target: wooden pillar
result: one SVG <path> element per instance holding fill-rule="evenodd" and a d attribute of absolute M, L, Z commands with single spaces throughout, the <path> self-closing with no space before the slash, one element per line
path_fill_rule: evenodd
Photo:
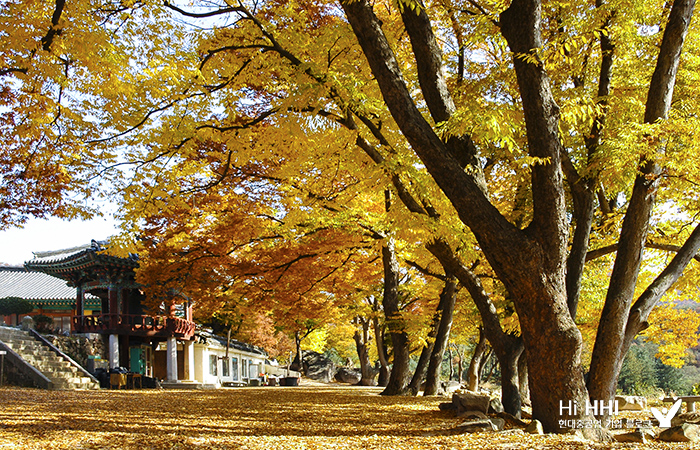
<path fill-rule="evenodd" d="M 77 287 L 76 294 L 76 311 L 75 315 L 78 316 L 83 316 L 84 314 L 84 291 L 82 285 L 78 285 Z"/>
<path fill-rule="evenodd" d="M 118 304 L 119 296 L 118 287 L 114 284 L 110 284 L 108 290 L 108 314 L 119 314 L 119 309 Z"/>
<path fill-rule="evenodd" d="M 171 336 L 167 338 L 166 357 L 166 375 L 167 381 L 177 381 L 177 371 L 177 342 L 176 338 Z"/>
<path fill-rule="evenodd" d="M 109 337 L 108 351 L 109 359 L 109 367 L 114 368 L 119 367 L 119 336 L 112 333 Z"/>

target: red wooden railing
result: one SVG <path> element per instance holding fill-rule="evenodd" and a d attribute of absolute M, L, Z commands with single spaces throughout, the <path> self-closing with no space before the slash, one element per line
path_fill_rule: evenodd
<path fill-rule="evenodd" d="M 149 336 L 190 338 L 194 335 L 195 323 L 181 318 L 174 317 L 120 314 L 102 314 L 96 315 L 73 316 L 73 330 L 80 333 L 123 334 L 142 336 Z"/>

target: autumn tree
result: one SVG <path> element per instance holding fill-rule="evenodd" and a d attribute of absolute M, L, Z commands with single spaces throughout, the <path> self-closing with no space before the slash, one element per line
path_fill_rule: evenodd
<path fill-rule="evenodd" d="M 173 23 L 168 24 L 169 32 L 163 34 L 163 24 L 169 21 L 169 12 L 142 2 L 58 2 L 3 2 L 0 7 L 0 132 L 3 137 L 0 148 L 0 229 L 21 225 L 33 217 L 87 218 L 100 213 L 93 200 L 103 197 L 111 176 L 106 170 L 118 161 L 120 146 L 103 139 L 139 126 L 145 118 L 156 114 L 187 94 L 174 85 L 188 76 L 178 71 L 185 68 L 189 49 L 182 28 Z M 179 69 L 170 63 L 164 64 L 172 57 L 180 62 Z M 170 94 L 163 95 L 164 82 Z"/>
<path fill-rule="evenodd" d="M 150 178 L 148 190 L 126 194 L 135 219 L 196 187 L 174 188 L 164 181 L 172 171 L 217 186 L 224 175 L 252 163 L 293 162 L 282 175 L 294 189 L 325 182 L 330 195 L 313 196 L 324 208 L 386 233 L 383 248 L 391 249 L 391 238 L 402 229 L 423 232 L 415 236 L 468 290 L 478 306 L 495 352 L 501 354 L 507 410 L 518 411 L 518 359 L 524 345 L 534 414 L 549 431 L 560 431 L 559 401 L 610 400 L 624 356 L 634 337 L 647 326 L 652 309 L 688 267 L 700 244 L 697 216 L 697 90 L 692 88 L 697 40 L 691 0 L 637 4 L 614 0 L 579 4 L 518 0 L 505 4 L 497 2 L 331 2 L 319 1 L 148 6 L 149 22 L 169 23 L 167 12 L 195 21 L 221 19 L 224 26 L 196 33 L 192 44 L 159 49 L 161 41 L 142 39 L 159 56 L 136 79 L 143 85 L 135 92 L 126 88 L 134 78 L 122 75 L 113 90 L 99 91 L 108 112 L 83 115 L 104 127 L 69 146 L 91 142 L 124 149 L 121 160 L 134 171 L 125 188 Z M 616 252 L 595 339 L 588 384 L 583 381 L 582 334 L 576 324 L 586 260 L 593 250 Z M 497 277 L 516 311 L 522 337 L 511 335 L 502 324 L 489 293 L 470 268 L 480 255 Z M 399 201 L 387 212 L 370 202 L 376 214 L 358 214 L 361 208 L 337 208 L 344 200 L 331 174 L 336 161 L 343 181 L 353 180 L 353 191 L 379 196 L 389 189 Z M 638 283 L 645 246 L 653 244 L 673 253 L 648 285 Z M 23 65 L 3 62 L 5 79 L 23 77 Z M 35 46 L 48 32 L 57 43 L 69 33 L 53 33 L 40 26 L 33 31 Z M 146 62 L 136 58 L 120 66 L 122 74 Z M 200 198 L 193 195 L 180 206 L 195 210 Z M 225 216 L 212 207 L 196 219 Z M 286 211 L 306 213 L 308 205 L 302 201 Z M 10 40 L 7 51 L 23 49 L 21 42 Z M 226 143 L 228 147 L 202 147 L 207 142 Z M 44 70 L 35 73 L 41 80 L 50 78 Z M 235 205 L 230 195 L 218 204 Z M 60 99 L 60 88 L 46 97 Z M 673 208 L 674 220 L 663 214 Z M 51 14 L 42 9 L 44 24 Z M 401 227 L 389 222 L 402 217 Z M 186 241 L 189 230 L 177 237 Z"/>

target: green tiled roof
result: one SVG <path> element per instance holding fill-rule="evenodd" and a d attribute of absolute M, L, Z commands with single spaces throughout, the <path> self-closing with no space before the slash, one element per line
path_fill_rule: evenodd
<path fill-rule="evenodd" d="M 30 271 L 22 267 L 0 267 L 0 298 L 9 297 L 19 297 L 27 300 L 38 308 L 71 310 L 76 301 L 76 289 L 68 286 L 64 280 L 39 272 Z M 101 304 L 99 298 L 90 294 L 85 294 L 85 309 L 100 309 Z"/>

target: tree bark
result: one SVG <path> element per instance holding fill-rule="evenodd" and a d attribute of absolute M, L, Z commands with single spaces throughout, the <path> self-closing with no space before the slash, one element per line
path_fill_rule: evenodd
<path fill-rule="evenodd" d="M 477 391 L 480 380 L 480 372 L 482 361 L 487 349 L 487 342 L 483 327 L 479 327 L 479 339 L 475 347 L 467 372 L 466 388 L 471 391 Z"/>
<path fill-rule="evenodd" d="M 487 351 L 487 342 L 483 327 L 479 327 L 479 338 L 474 350 L 467 372 L 466 388 L 471 391 L 477 391 L 480 380 L 480 372 L 482 360 Z"/>
<path fill-rule="evenodd" d="M 527 359 L 524 351 L 520 356 L 518 363 L 518 375 L 519 389 L 521 400 L 521 405 L 530 405 L 528 374 L 527 363 Z"/>
<path fill-rule="evenodd" d="M 470 294 L 479 312 L 482 322 L 482 328 L 500 363 L 504 366 L 510 367 L 513 359 L 517 360 L 517 355 L 512 354 L 517 351 L 518 355 L 522 352 L 521 341 L 518 337 L 507 334 L 502 329 L 496 308 L 475 273 L 468 268 L 461 262 L 447 242 L 441 239 L 436 239 L 425 246 L 440 262 L 446 272 L 453 273 Z M 516 417 L 521 414 L 521 406 L 519 402 L 520 394 L 514 386 L 502 389 L 502 402 L 506 411 Z M 514 380 L 507 380 L 509 384 Z M 460 370 L 460 383 L 461 381 L 461 368 Z"/>
<path fill-rule="evenodd" d="M 369 320 L 358 316 L 357 321 L 361 328 L 355 331 L 354 337 L 358 358 L 360 364 L 361 378 L 357 385 L 366 386 L 370 386 L 374 385 L 374 378 L 375 374 L 370 361 L 368 347 L 370 339 L 369 328 L 370 324 Z"/>
<path fill-rule="evenodd" d="M 303 358 L 301 350 L 301 343 L 302 339 L 299 331 L 295 331 L 294 337 L 295 343 L 295 358 L 290 366 L 290 370 L 299 371 L 299 372 L 303 371 Z"/>
<path fill-rule="evenodd" d="M 375 316 L 372 321 L 373 325 L 379 363 L 379 373 L 377 383 L 378 386 L 384 387 L 388 384 L 390 373 L 388 352 L 384 340 L 384 330 L 377 316 L 379 312 L 378 304 L 375 301 L 373 308 L 375 312 Z"/>
<path fill-rule="evenodd" d="M 452 380 L 454 377 L 454 369 L 453 356 L 451 348 L 450 348 L 448 344 L 448 350 L 447 348 L 448 353 L 449 363 L 449 380 Z M 460 382 L 461 385 L 461 379 L 459 382 Z"/>
<path fill-rule="evenodd" d="M 393 351 L 393 360 L 391 372 L 387 385 L 381 395 L 400 395 L 406 393 L 406 389 L 409 382 L 410 372 L 409 368 L 410 356 L 410 345 L 400 305 L 399 286 L 399 266 L 395 250 L 394 238 L 387 237 L 382 248 L 382 256 L 384 271 L 384 291 L 382 303 L 388 329 L 391 339 Z M 391 202 L 390 191 L 386 191 L 386 209 L 389 210 Z"/>
<path fill-rule="evenodd" d="M 410 382 L 406 388 L 405 393 L 415 396 L 419 393 L 420 388 L 423 383 L 432 351 L 434 344 L 435 335 L 429 336 L 438 330 L 435 325 L 431 330 L 431 332 L 428 337 L 428 341 L 421 351 L 417 365 Z"/>
<path fill-rule="evenodd" d="M 438 356 L 434 356 L 437 350 L 441 363 L 444 352 L 446 343 L 449 338 L 449 332 L 451 327 L 456 296 L 456 280 L 447 274 L 445 281 L 445 285 L 441 293 L 427 338 L 427 343 L 422 350 L 417 365 L 410 383 L 407 388 L 407 392 L 413 395 L 417 395 L 424 380 L 426 381 L 426 390 L 428 390 L 428 382 L 436 384 L 435 375 L 430 376 L 431 370 L 435 370 L 433 360 Z M 438 386 L 434 385 L 432 393 L 426 393 L 424 390 L 424 395 L 434 395 Z"/>
<path fill-rule="evenodd" d="M 440 318 L 433 347 L 430 355 L 425 384 L 424 396 L 437 394 L 441 368 L 445 350 L 448 344 L 452 323 L 457 291 L 457 283 L 453 276 L 448 274 L 445 285 L 440 297 L 439 314 Z"/>
<path fill-rule="evenodd" d="M 457 345 L 458 344 L 453 344 L 458 357 L 457 364 L 457 380 L 460 386 L 463 380 L 463 355 L 460 351 Z"/>
<path fill-rule="evenodd" d="M 613 399 L 617 383 L 618 367 L 625 356 L 622 352 L 629 315 L 641 263 L 642 256 L 659 182 L 661 169 L 651 157 L 643 157 L 639 165 L 639 174 L 636 178 L 627 211 L 623 223 L 616 257 L 592 355 L 589 381 L 590 399 L 608 401 Z M 646 123 L 653 123 L 668 116 L 683 44 L 693 13 L 695 0 L 675 0 L 665 29 L 655 71 L 650 84 L 644 119 Z"/>

